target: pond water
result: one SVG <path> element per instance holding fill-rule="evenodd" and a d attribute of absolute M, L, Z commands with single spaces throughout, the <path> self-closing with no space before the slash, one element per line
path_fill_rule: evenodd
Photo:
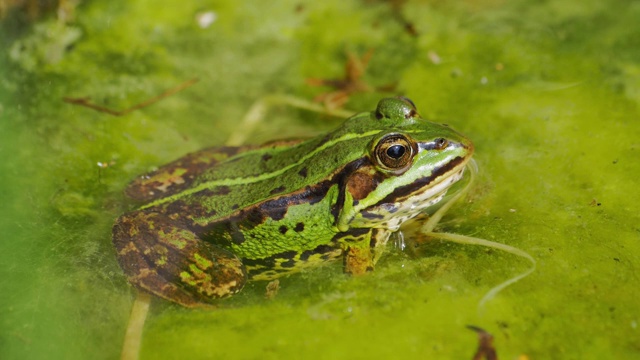
<path fill-rule="evenodd" d="M 154 299 L 145 326 L 141 358 L 360 358 L 472 358 L 479 341 L 466 325 L 479 326 L 492 334 L 499 358 L 623 359 L 640 357 L 640 279 L 636 268 L 640 265 L 640 29 L 640 3 L 629 1 L 502 2 L 344 1 L 262 3 L 229 1 L 179 3 L 143 0 L 134 2 L 83 2 L 65 10 L 65 17 L 44 13 L 32 20 L 13 12 L 2 20 L 0 70 L 0 276 L 0 359 L 107 359 L 119 357 L 134 293 L 116 262 L 110 230 L 116 216 L 136 206 L 121 191 L 136 176 L 198 148 L 225 143 L 252 102 L 271 94 L 288 94 L 309 100 L 332 89 L 309 85 L 311 79 L 343 79 L 347 60 L 371 57 L 358 80 L 361 90 L 350 94 L 345 109 L 370 111 L 381 97 L 402 94 L 412 98 L 423 117 L 450 124 L 473 140 L 480 174 L 469 195 L 446 216 L 439 229 L 508 244 L 530 253 L 538 261 L 536 272 L 498 294 L 479 311 L 476 305 L 490 288 L 528 269 L 527 260 L 495 250 L 436 241 L 419 247 L 414 253 L 391 250 L 378 264 L 375 272 L 359 278 L 344 277 L 338 264 L 283 278 L 276 298 L 265 300 L 265 282 L 252 283 L 239 295 L 221 302 L 217 311 L 190 310 Z M 249 144 L 280 138 L 315 135 L 337 126 L 341 119 L 278 106 L 246 136 Z M 83 98 L 112 109 L 127 109 L 195 77 L 199 82 L 150 106 L 118 116 L 63 102 L 64 97 Z"/>

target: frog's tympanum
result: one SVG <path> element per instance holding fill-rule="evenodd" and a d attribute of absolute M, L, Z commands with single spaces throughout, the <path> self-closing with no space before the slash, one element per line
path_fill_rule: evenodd
<path fill-rule="evenodd" d="M 468 139 L 445 125 L 427 121 L 419 116 L 413 103 L 407 98 L 389 98 L 380 100 L 375 111 L 356 114 L 331 133 L 308 140 L 272 142 L 261 146 L 215 147 L 190 154 L 132 182 L 126 190 L 128 196 L 146 204 L 118 218 L 113 228 L 113 238 L 119 263 L 131 283 L 139 289 L 185 306 L 200 306 L 239 292 L 248 280 L 268 280 L 326 262 L 342 259 L 345 273 L 356 275 L 371 271 L 382 253 L 391 233 L 397 231 L 401 224 L 442 199 L 449 188 L 462 177 L 463 171 L 473 152 L 473 145 Z"/>

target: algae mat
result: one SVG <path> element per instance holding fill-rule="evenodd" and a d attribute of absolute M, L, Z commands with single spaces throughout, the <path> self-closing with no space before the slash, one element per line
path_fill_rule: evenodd
<path fill-rule="evenodd" d="M 476 335 L 464 327 L 472 324 L 492 332 L 499 358 L 562 359 L 637 358 L 640 354 L 640 281 L 637 270 L 640 265 L 640 116 L 640 3 L 619 1 L 513 2 L 331 1 L 294 2 L 183 1 L 83 2 L 64 11 L 25 21 L 16 12 L 2 19 L 0 94 L 0 157 L 1 211 L 0 274 L 0 357 L 4 359 L 118 358 L 133 294 L 116 262 L 109 233 L 112 221 L 134 205 L 121 194 L 126 183 L 137 175 L 200 147 L 224 143 L 253 101 L 272 94 L 288 94 L 309 100 L 332 89 L 309 85 L 311 79 L 342 79 L 347 59 L 372 56 L 345 108 L 370 111 L 380 97 L 403 94 L 414 100 L 422 116 L 449 124 L 474 140 L 480 174 L 468 198 L 444 219 L 441 229 L 509 244 L 528 252 L 539 262 L 535 273 L 500 293 L 478 313 L 477 303 L 490 288 L 526 269 L 527 261 L 494 250 L 436 242 L 418 248 L 414 253 L 392 250 L 369 276 L 351 280 L 342 275 L 339 264 L 282 279 L 276 299 L 264 300 L 264 283 L 252 283 L 239 296 L 222 302 L 220 311 L 192 311 L 154 300 L 145 329 L 141 358 L 471 358 L 477 346 Z M 339 124 L 339 119 L 277 106 L 246 141 L 258 143 L 280 137 L 316 135 Z M 200 82 L 149 107 L 119 117 L 62 102 L 63 97 L 87 97 L 112 109 L 123 109 L 153 97 L 193 77 Z"/>

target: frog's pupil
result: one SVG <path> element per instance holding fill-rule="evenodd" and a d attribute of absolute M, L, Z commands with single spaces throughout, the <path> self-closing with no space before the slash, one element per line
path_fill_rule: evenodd
<path fill-rule="evenodd" d="M 400 145 L 394 145 L 390 147 L 389 147 L 386 152 L 389 157 L 394 159 L 398 159 L 402 157 L 404 154 L 406 150 L 404 146 Z"/>

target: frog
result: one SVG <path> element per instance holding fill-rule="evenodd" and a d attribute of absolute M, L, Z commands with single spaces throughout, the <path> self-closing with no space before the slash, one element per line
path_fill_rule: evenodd
<path fill-rule="evenodd" d="M 125 190 L 126 195 L 142 204 L 134 210 L 119 216 L 111 230 L 118 263 L 131 284 L 139 290 L 187 307 L 211 306 L 221 299 L 237 294 L 250 281 L 271 280 L 310 268 L 342 260 L 343 273 L 356 276 L 370 272 L 385 252 L 391 235 L 399 230 L 401 225 L 428 211 L 444 198 L 450 188 L 461 179 L 474 151 L 473 142 L 447 125 L 430 121 L 420 116 L 414 103 L 406 97 L 381 98 L 374 110 L 353 115 L 331 132 L 313 138 L 270 141 L 261 145 L 217 146 L 191 153 L 132 181 Z"/>

